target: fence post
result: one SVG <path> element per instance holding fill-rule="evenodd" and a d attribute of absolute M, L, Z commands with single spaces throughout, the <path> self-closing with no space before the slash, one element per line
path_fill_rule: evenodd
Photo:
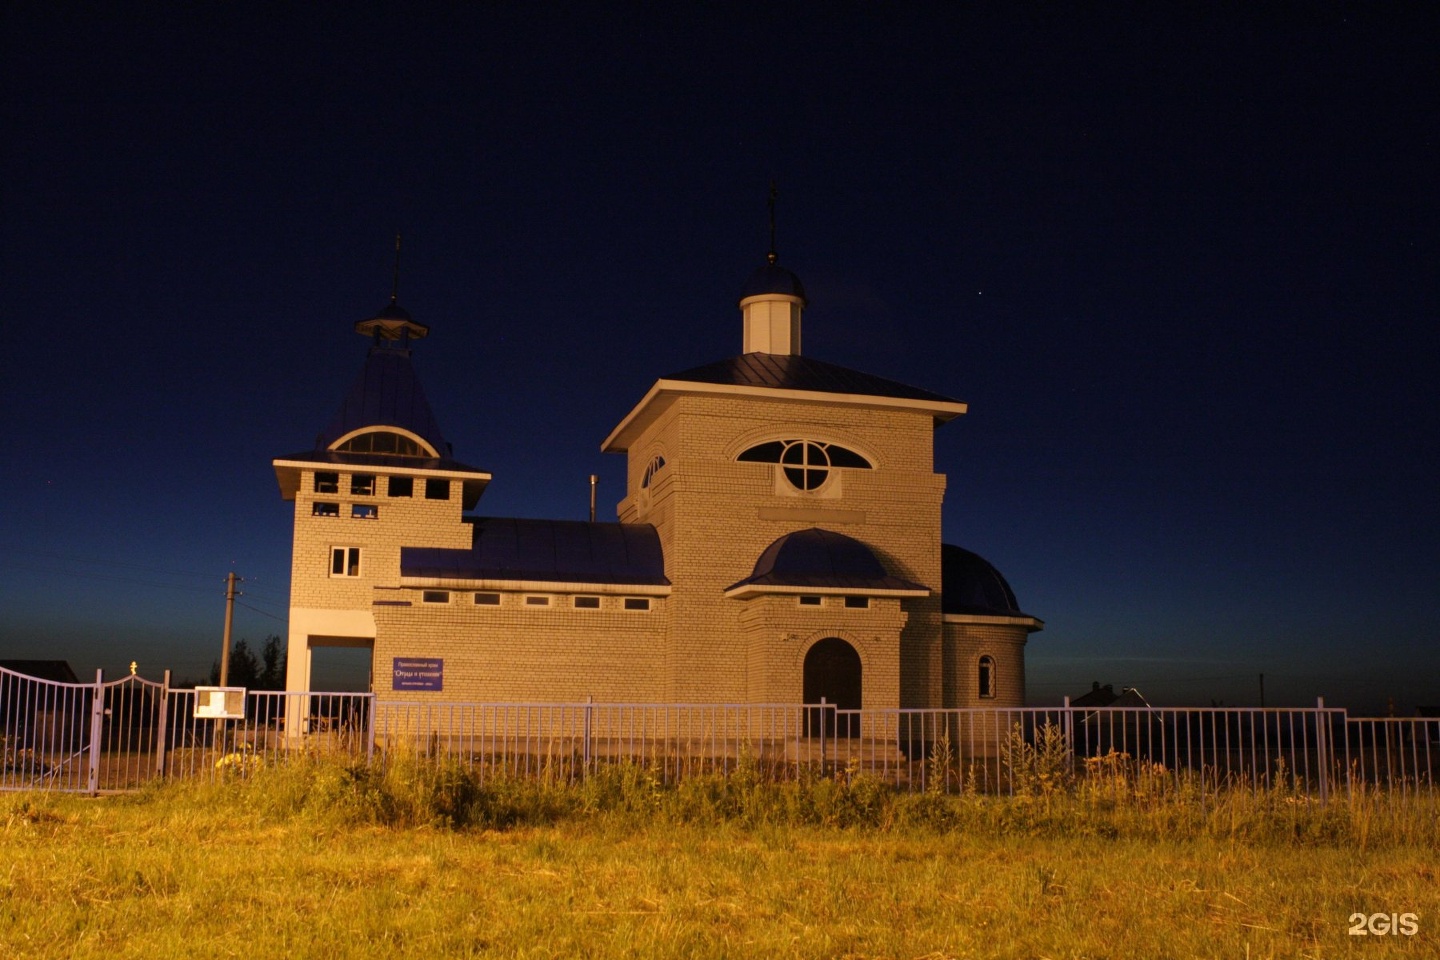
<path fill-rule="evenodd" d="M 827 760 L 826 737 L 826 730 L 828 717 L 827 712 L 827 698 L 823 696 L 820 698 L 819 717 L 820 751 L 821 771 L 822 776 L 824 775 L 825 765 Z"/>
<path fill-rule="evenodd" d="M 156 759 L 155 774 L 157 778 L 163 778 L 165 773 L 165 765 L 168 742 L 168 702 L 171 678 L 171 671 L 166 669 L 163 675 L 162 684 L 159 694 L 159 714 L 157 724 Z"/>
<path fill-rule="evenodd" d="M 1063 718 L 1062 727 L 1067 746 L 1067 755 L 1069 770 L 1073 774 L 1075 765 L 1075 753 L 1073 711 L 1071 707 L 1070 698 L 1067 694 L 1062 701 Z"/>
<path fill-rule="evenodd" d="M 103 669 L 97 669 L 92 703 L 90 737 L 90 751 L 87 782 L 87 791 L 92 797 L 98 794 L 98 772 L 101 746 L 100 742 L 103 726 L 104 704 L 104 692 Z"/>
<path fill-rule="evenodd" d="M 1322 805 L 1326 803 L 1328 796 L 1328 787 L 1329 761 L 1327 745 L 1327 729 L 1328 719 L 1325 709 L 1325 702 L 1323 697 L 1317 697 L 1316 715 L 1317 745 L 1317 760 L 1320 797 Z"/>
<path fill-rule="evenodd" d="M 377 703 L 375 695 L 372 691 L 367 696 L 366 751 L 366 767 L 373 766 L 376 731 L 376 723 Z"/>
<path fill-rule="evenodd" d="M 587 694 L 583 717 L 583 734 L 582 765 L 581 778 L 587 776 L 590 769 L 592 754 L 592 735 L 593 695 Z"/>

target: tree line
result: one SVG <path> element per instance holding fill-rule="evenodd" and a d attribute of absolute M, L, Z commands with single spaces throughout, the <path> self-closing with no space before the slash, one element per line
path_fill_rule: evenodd
<path fill-rule="evenodd" d="M 255 690 L 285 690 L 287 659 L 284 642 L 276 635 L 271 635 L 262 642 L 257 656 L 246 639 L 239 639 L 231 648 L 227 685 Z M 218 685 L 220 678 L 220 664 L 217 659 L 212 664 L 208 680 L 209 685 Z"/>

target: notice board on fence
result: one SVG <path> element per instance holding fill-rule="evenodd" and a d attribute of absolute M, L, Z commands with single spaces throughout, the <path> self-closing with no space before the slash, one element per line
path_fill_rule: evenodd
<path fill-rule="evenodd" d="M 443 691 L 443 659 L 423 658 L 395 657 L 393 663 L 392 691 Z"/>

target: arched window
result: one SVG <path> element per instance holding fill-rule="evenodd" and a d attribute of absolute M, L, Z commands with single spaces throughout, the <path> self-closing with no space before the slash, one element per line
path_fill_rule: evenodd
<path fill-rule="evenodd" d="M 978 663 L 978 697 L 983 698 L 992 698 L 996 695 L 994 685 L 995 681 L 994 659 L 990 655 L 980 656 Z"/>
<path fill-rule="evenodd" d="M 342 452 L 384 454 L 407 457 L 427 458 L 436 456 L 412 438 L 392 431 L 378 430 L 355 435 L 338 446 L 337 450 Z"/>
<path fill-rule="evenodd" d="M 786 480 L 795 488 L 805 491 L 816 490 L 827 481 L 832 468 L 848 468 L 871 469 L 872 465 L 865 457 L 839 445 L 802 439 L 769 441 L 749 448 L 736 457 L 740 462 L 780 463 Z"/>
<path fill-rule="evenodd" d="M 652 479 L 661 469 L 665 467 L 666 462 L 663 456 L 657 455 L 651 460 L 644 473 L 642 483 L 642 488 L 648 489 L 651 484 Z"/>

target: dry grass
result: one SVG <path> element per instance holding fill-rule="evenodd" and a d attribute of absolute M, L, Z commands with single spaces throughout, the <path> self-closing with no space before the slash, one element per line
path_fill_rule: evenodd
<path fill-rule="evenodd" d="M 101 800 L 29 795 L 0 796 L 0 955 L 28 957 L 747 957 L 1236 957 L 1435 956 L 1440 925 L 1433 802 L 1340 813 L 1254 796 L 1199 814 L 1172 798 L 1170 820 L 1159 817 L 1161 802 L 1107 805 L 1083 797 L 1003 800 L 895 796 L 865 784 L 824 780 L 796 785 L 701 783 L 665 790 L 629 770 L 580 788 L 511 783 L 482 789 L 453 772 L 423 779 L 413 771 L 378 776 L 321 765 L 210 785 L 172 785 L 132 797 Z M 1352 937 L 1346 932 L 1352 912 L 1419 913 L 1418 936 Z"/>

